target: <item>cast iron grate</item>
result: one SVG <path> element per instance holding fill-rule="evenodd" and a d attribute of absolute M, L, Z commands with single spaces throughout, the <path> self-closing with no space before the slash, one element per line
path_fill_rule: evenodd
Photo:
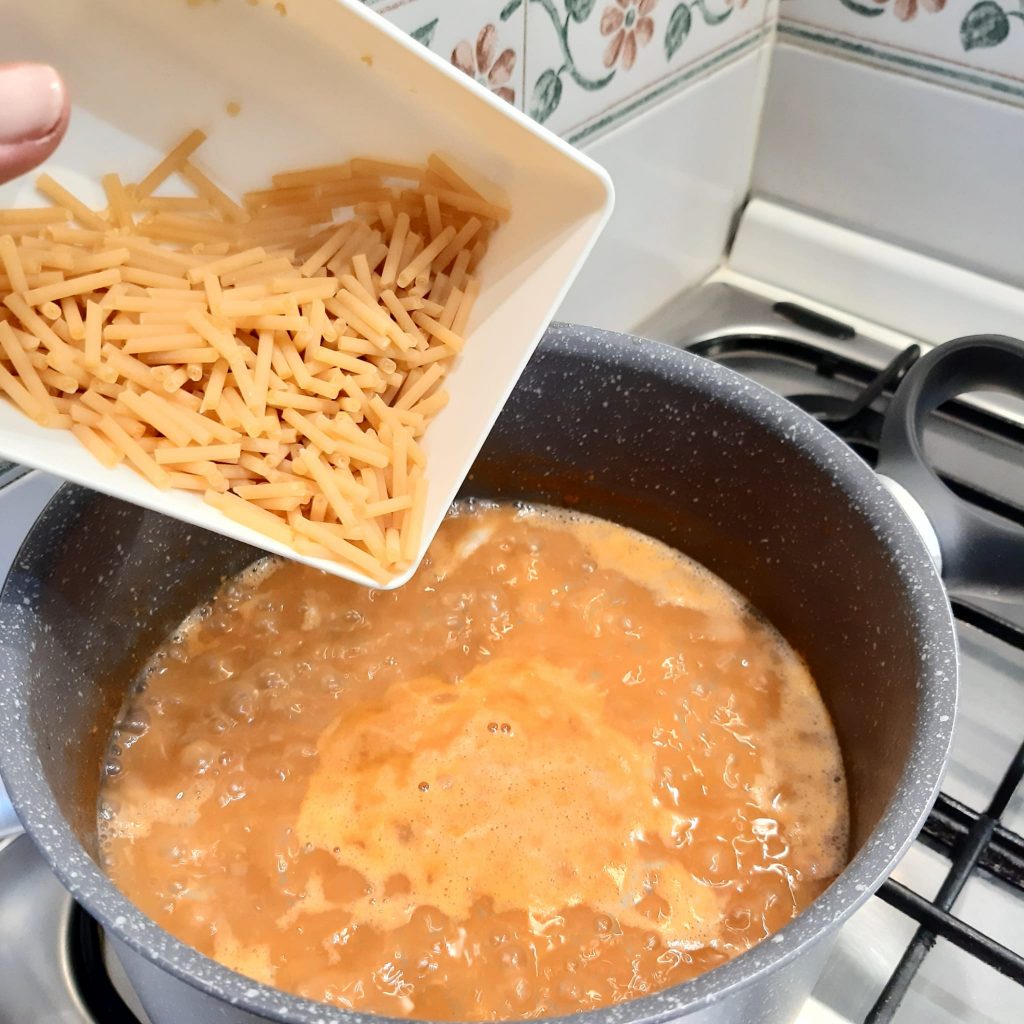
<path fill-rule="evenodd" d="M 894 1019 L 920 967 L 940 937 L 1024 987 L 1024 957 L 956 917 L 951 909 L 969 879 L 977 872 L 997 881 L 1024 901 L 1024 838 L 1001 824 L 1001 819 L 1024 774 L 1024 741 L 1006 769 L 989 805 L 979 812 L 942 792 L 917 839 L 949 860 L 950 867 L 934 900 L 928 900 L 892 878 L 886 881 L 876 896 L 916 922 L 919 926 L 866 1018 L 864 1024 L 886 1024 Z M 813 394 L 789 396 L 848 442 L 870 464 L 874 465 L 882 418 L 878 400 L 885 402 L 918 354 L 916 345 L 899 354 L 881 373 L 857 361 L 795 342 L 750 336 L 732 336 L 690 346 L 692 351 L 727 364 L 744 357 L 798 361 L 822 378 L 839 378 L 852 386 L 852 398 Z M 1024 628 L 1008 616 L 970 600 L 953 599 L 951 603 L 956 619 L 1024 652 Z M 1018 426 L 955 401 L 946 404 L 937 414 L 1024 450 L 1024 431 Z M 1024 509 L 943 473 L 944 482 L 962 498 L 1024 525 Z"/>

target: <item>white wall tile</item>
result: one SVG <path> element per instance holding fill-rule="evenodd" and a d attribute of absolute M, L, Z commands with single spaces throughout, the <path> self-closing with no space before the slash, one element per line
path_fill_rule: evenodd
<path fill-rule="evenodd" d="M 1021 170 L 1024 166 L 1024 109 L 972 95 L 801 47 L 780 43 L 774 51 L 752 187 L 754 194 L 766 196 L 867 233 L 1018 285 L 1024 285 L 1021 240 L 1024 236 L 1024 204 L 1020 197 Z"/>
<path fill-rule="evenodd" d="M 616 205 L 612 219 L 558 313 L 560 318 L 611 329 L 630 330 L 679 292 L 698 283 L 720 263 L 735 216 L 747 192 L 762 91 L 771 47 L 765 44 L 707 78 L 657 104 L 583 148 L 610 171 L 616 186 Z"/>

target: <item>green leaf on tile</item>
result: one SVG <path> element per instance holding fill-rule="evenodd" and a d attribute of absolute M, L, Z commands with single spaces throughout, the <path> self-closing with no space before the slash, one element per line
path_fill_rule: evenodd
<path fill-rule="evenodd" d="M 556 109 L 560 101 L 562 92 L 562 82 L 558 74 L 551 68 L 542 73 L 535 84 L 530 111 L 530 115 L 540 123 L 544 123 Z"/>
<path fill-rule="evenodd" d="M 499 16 L 501 21 L 507 21 L 522 5 L 525 0 L 511 0 L 501 11 Z"/>
<path fill-rule="evenodd" d="M 983 0 L 970 8 L 960 26 L 960 39 L 965 50 L 998 46 L 1007 38 L 1010 30 L 1010 24 L 1006 13 L 1000 5 L 992 0 Z"/>
<path fill-rule="evenodd" d="M 669 19 L 664 41 L 665 50 L 667 58 L 671 60 L 678 51 L 688 36 L 692 22 L 691 10 L 683 3 L 676 7 Z"/>
<path fill-rule="evenodd" d="M 691 7 L 695 6 L 699 8 L 704 21 L 708 26 L 713 26 L 723 23 L 732 13 L 734 8 L 731 4 L 718 13 L 714 13 L 708 9 L 706 0 L 695 0 Z"/>
<path fill-rule="evenodd" d="M 432 41 L 439 19 L 436 18 L 414 30 L 410 33 L 413 39 L 420 43 L 424 46 L 429 47 Z"/>
<path fill-rule="evenodd" d="M 571 19 L 568 15 L 564 19 L 553 0 L 529 0 L 541 7 L 550 19 L 560 45 L 564 59 L 564 63 L 559 73 L 567 72 L 574 82 L 586 91 L 596 91 L 602 89 L 615 77 L 616 71 L 612 70 L 606 75 L 598 79 L 589 78 L 580 71 L 570 49 L 568 35 Z"/>
<path fill-rule="evenodd" d="M 582 23 L 589 17 L 595 6 L 596 0 L 565 0 L 565 6 L 568 13 L 577 23 Z"/>
<path fill-rule="evenodd" d="M 868 6 L 855 0 L 840 0 L 840 3 L 849 10 L 859 15 L 867 17 L 876 17 L 880 15 L 884 12 L 885 8 L 878 6 Z"/>

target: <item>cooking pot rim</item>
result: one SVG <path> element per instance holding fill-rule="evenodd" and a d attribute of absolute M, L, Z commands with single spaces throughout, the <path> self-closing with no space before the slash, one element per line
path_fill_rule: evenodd
<path fill-rule="evenodd" d="M 612 366 L 614 372 L 635 370 L 683 379 L 729 411 L 739 413 L 825 466 L 848 501 L 870 520 L 885 547 L 914 616 L 921 668 L 917 685 L 921 691 L 910 751 L 894 795 L 869 839 L 833 884 L 809 907 L 784 928 L 745 953 L 686 983 L 609 1007 L 543 1021 L 563 1024 L 652 1024 L 709 1006 L 791 961 L 849 917 L 872 895 L 913 841 L 937 796 L 950 750 L 957 694 L 955 626 L 947 597 L 922 540 L 870 468 L 829 430 L 778 395 L 725 367 L 675 347 L 630 336 L 564 324 L 551 325 L 539 351 Z M 84 908 L 118 939 L 168 973 L 215 998 L 265 1018 L 289 1024 L 372 1024 L 393 1019 L 342 1010 L 286 993 L 233 972 L 171 936 L 132 904 L 87 854 L 61 813 L 45 780 L 39 755 L 29 748 L 27 724 L 12 661 L 18 642 L 3 611 L 32 601 L 21 577 L 11 574 L 0 591 L 0 767 L 9 794 L 30 835 L 59 879 Z M 58 513 L 74 486 L 64 484 L 43 511 L 36 524 Z M 34 525 L 14 563 L 20 562 L 36 531 Z"/>

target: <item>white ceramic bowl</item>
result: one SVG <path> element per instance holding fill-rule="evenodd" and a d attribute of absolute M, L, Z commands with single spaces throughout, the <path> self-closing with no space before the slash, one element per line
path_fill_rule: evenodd
<path fill-rule="evenodd" d="M 103 204 L 99 176 L 114 169 L 126 180 L 138 180 L 187 130 L 198 126 L 210 135 L 196 159 L 219 184 L 236 193 L 262 184 L 275 171 L 366 156 L 421 161 L 434 150 L 493 183 L 513 214 L 495 235 L 481 269 L 481 292 L 469 327 L 470 341 L 449 378 L 450 402 L 424 437 L 430 487 L 419 562 L 508 395 L 610 214 L 613 198 L 611 181 L 601 168 L 354 0 L 288 0 L 285 17 L 267 0 L 255 7 L 241 0 L 191 5 L 183 0 L 0 0 L 0 60 L 40 60 L 60 68 L 72 93 L 73 109 L 68 136 L 45 169 L 87 201 Z M 5 402 L 0 402 L 0 455 L 368 585 L 372 581 L 334 562 L 310 559 L 228 519 L 191 493 L 159 491 L 127 468 L 104 469 L 66 432 L 38 427 Z M 40 204 L 31 175 L 0 187 L 0 207 Z M 415 565 L 388 585 L 399 586 L 412 575 Z M 228 102 L 241 104 L 238 117 L 225 113 Z"/>

